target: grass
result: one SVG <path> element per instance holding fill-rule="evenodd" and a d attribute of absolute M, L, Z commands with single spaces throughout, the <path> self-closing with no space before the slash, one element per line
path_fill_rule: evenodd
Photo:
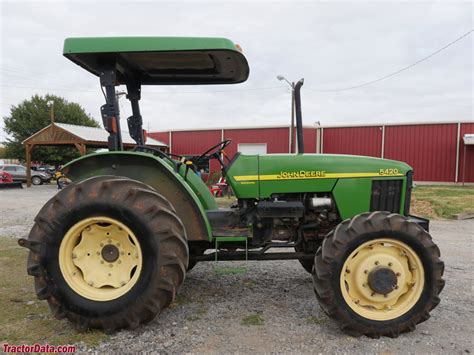
<path fill-rule="evenodd" d="M 247 272 L 247 268 L 245 267 L 215 267 L 214 270 L 216 275 L 236 274 L 246 274 Z"/>
<path fill-rule="evenodd" d="M 243 318 L 241 322 L 241 325 L 246 326 L 260 326 L 264 324 L 264 320 L 261 315 L 257 314 L 252 314 Z"/>
<path fill-rule="evenodd" d="M 107 337 L 103 332 L 95 331 L 79 332 L 66 320 L 59 321 L 52 316 L 46 301 L 39 301 L 34 292 L 33 278 L 26 273 L 26 266 L 27 250 L 18 246 L 16 240 L 0 236 L 0 343 L 9 343 L 10 345 L 31 344 L 37 343 L 55 345 L 74 344 L 82 341 L 89 346 L 94 346 Z"/>
<path fill-rule="evenodd" d="M 325 318 L 318 318 L 313 316 L 309 316 L 311 317 L 306 318 L 306 323 L 308 324 L 317 325 L 321 325 L 325 323 L 326 323 L 327 319 Z"/>
<path fill-rule="evenodd" d="M 418 185 L 412 191 L 412 204 L 411 213 L 422 217 L 433 218 L 445 218 L 449 219 L 454 217 L 453 215 L 465 212 L 474 212 L 474 186 L 455 186 L 433 185 L 426 185 L 422 186 Z"/>

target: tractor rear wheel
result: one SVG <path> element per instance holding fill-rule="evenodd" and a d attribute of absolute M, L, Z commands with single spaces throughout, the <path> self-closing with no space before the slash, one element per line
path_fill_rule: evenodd
<path fill-rule="evenodd" d="M 321 306 L 328 315 L 339 323 L 341 329 L 354 336 L 366 335 L 370 337 L 378 337 L 382 336 L 397 337 L 400 333 L 414 330 L 417 324 L 428 319 L 430 311 L 436 307 L 440 300 L 438 296 L 444 286 L 443 274 L 444 264 L 440 259 L 440 252 L 428 233 L 417 224 L 400 215 L 386 212 L 362 213 L 343 222 L 326 238 L 316 255 L 313 276 L 315 292 Z"/>
<path fill-rule="evenodd" d="M 72 184 L 62 190 L 43 207 L 35 219 L 35 224 L 25 244 L 31 249 L 28 259 L 28 273 L 35 277 L 35 287 L 38 298 L 47 300 L 52 311 L 57 318 L 67 318 L 81 328 L 99 328 L 109 332 L 122 328 L 133 328 L 152 319 L 173 301 L 178 288 L 184 280 L 189 257 L 184 227 L 170 203 L 150 187 L 140 182 L 126 178 L 111 176 L 99 176 Z"/>

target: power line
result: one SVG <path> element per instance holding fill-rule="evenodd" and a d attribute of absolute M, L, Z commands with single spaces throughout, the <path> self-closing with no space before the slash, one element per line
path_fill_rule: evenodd
<path fill-rule="evenodd" d="M 157 95 L 164 95 L 187 94 L 202 94 L 219 93 L 236 92 L 257 91 L 268 90 L 281 89 L 281 86 L 272 86 L 274 87 L 269 87 L 249 88 L 245 89 L 223 90 L 197 91 L 165 92 L 149 92 L 146 94 Z M 36 90 L 57 91 L 80 92 L 95 93 L 98 91 L 92 90 L 78 89 L 58 88 L 54 88 L 36 87 L 16 85 L 4 84 L 0 84 L 2 87 L 20 88 Z"/>
<path fill-rule="evenodd" d="M 329 89 L 325 90 L 317 89 L 306 88 L 306 90 L 322 92 L 333 92 L 344 91 L 358 88 L 373 84 L 389 78 L 394 76 L 415 66 L 427 60 L 463 39 L 472 33 L 474 30 L 470 30 L 451 42 L 427 56 L 419 60 L 396 71 L 374 80 L 357 85 L 344 88 L 336 89 Z"/>

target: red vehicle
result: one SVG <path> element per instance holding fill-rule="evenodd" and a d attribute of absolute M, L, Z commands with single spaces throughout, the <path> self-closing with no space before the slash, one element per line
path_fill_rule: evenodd
<path fill-rule="evenodd" d="M 225 196 L 229 194 L 229 186 L 226 180 L 223 176 L 221 176 L 218 181 L 218 182 L 208 187 L 212 195 L 216 197 L 221 197 Z"/>
<path fill-rule="evenodd" d="M 8 173 L 4 171 L 0 171 L 0 188 L 13 188 L 15 187 L 22 188 L 22 183 L 20 182 L 14 182 L 11 174 Z"/>

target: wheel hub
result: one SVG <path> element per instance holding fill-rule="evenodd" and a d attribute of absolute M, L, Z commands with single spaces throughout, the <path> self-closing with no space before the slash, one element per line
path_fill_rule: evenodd
<path fill-rule="evenodd" d="M 422 264 L 416 253 L 406 244 L 397 240 L 386 238 L 380 238 L 363 243 L 350 254 L 343 265 L 340 276 L 341 293 L 348 305 L 357 313 L 366 318 L 374 320 L 386 320 L 393 319 L 403 314 L 413 307 L 421 295 L 424 283 L 424 272 Z"/>
<path fill-rule="evenodd" d="M 107 217 L 92 217 L 83 220 L 71 227 L 62 240 L 59 253 L 59 259 L 61 271 L 66 281 L 73 290 L 83 297 L 98 301 L 107 301 L 122 296 L 134 286 L 140 274 L 142 266 L 142 253 L 138 240 L 132 231 L 120 221 Z"/>
<path fill-rule="evenodd" d="M 384 267 L 377 267 L 370 272 L 368 276 L 368 286 L 375 292 L 381 294 L 386 295 L 394 290 L 397 285 L 397 277 L 394 271 L 388 268 Z"/>
<path fill-rule="evenodd" d="M 118 259 L 119 255 L 119 251 L 117 247 L 115 245 L 109 244 L 102 248 L 101 255 L 104 260 L 108 262 L 114 262 Z"/>

